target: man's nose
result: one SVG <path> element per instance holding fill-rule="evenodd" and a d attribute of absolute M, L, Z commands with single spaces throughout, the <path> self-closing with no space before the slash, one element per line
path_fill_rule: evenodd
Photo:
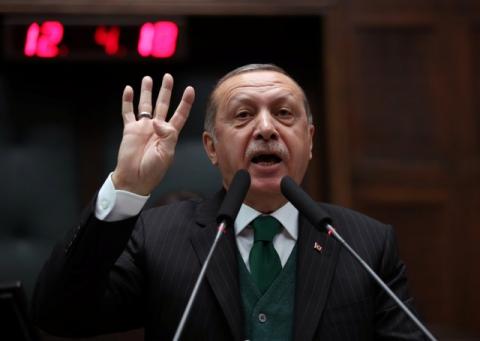
<path fill-rule="evenodd" d="M 257 118 L 258 120 L 256 128 L 256 132 L 255 137 L 258 139 L 268 140 L 273 139 L 277 139 L 278 135 L 275 124 L 275 120 L 271 113 L 267 110 L 263 110 L 258 114 Z"/>

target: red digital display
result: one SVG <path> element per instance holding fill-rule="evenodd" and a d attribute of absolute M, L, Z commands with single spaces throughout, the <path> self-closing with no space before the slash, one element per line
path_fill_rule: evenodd
<path fill-rule="evenodd" d="M 103 46 L 106 54 L 112 56 L 116 55 L 119 51 L 119 47 L 120 29 L 118 26 L 107 27 L 103 26 L 98 26 L 95 30 L 94 39 L 97 44 Z"/>
<path fill-rule="evenodd" d="M 6 46 L 5 50 L 8 57 L 21 57 L 29 59 L 76 59 L 141 58 L 158 59 L 177 58 L 180 33 L 179 25 L 173 20 L 142 20 L 138 18 L 131 19 L 127 18 L 116 19 L 111 17 L 106 19 L 87 18 L 86 22 L 78 17 L 72 18 L 58 18 L 38 20 L 21 18 L 6 24 L 5 28 L 6 40 Z"/>
<path fill-rule="evenodd" d="M 32 23 L 28 28 L 26 36 L 24 50 L 25 56 L 30 57 L 36 56 L 46 58 L 50 58 L 58 56 L 59 51 L 58 44 L 62 41 L 64 29 L 62 24 L 57 21 L 47 21 L 40 24 Z"/>
<path fill-rule="evenodd" d="M 138 53 L 144 57 L 151 56 L 159 58 L 167 58 L 172 56 L 175 52 L 178 33 L 178 27 L 174 23 L 163 21 L 165 22 L 147 23 L 142 25 L 138 42 Z"/>

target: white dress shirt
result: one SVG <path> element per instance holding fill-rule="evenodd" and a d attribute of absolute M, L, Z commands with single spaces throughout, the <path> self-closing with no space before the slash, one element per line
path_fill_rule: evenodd
<path fill-rule="evenodd" d="M 112 181 L 110 173 L 100 190 L 97 197 L 97 201 L 95 207 L 95 216 L 100 220 L 111 222 L 125 219 L 137 215 L 142 209 L 149 197 L 121 190 L 116 190 Z M 294 247 L 298 237 L 298 211 L 291 203 L 287 202 L 284 206 L 270 214 L 278 220 L 282 225 L 281 232 L 274 237 L 273 242 L 274 247 L 280 258 L 282 267 L 284 267 Z M 236 241 L 241 256 L 248 270 L 250 271 L 248 259 L 254 240 L 254 233 L 250 223 L 262 213 L 243 203 L 234 224 Z"/>
<path fill-rule="evenodd" d="M 298 237 L 298 211 L 289 201 L 286 204 L 269 215 L 276 218 L 282 225 L 281 232 L 274 237 L 273 241 L 273 245 L 279 256 L 281 261 L 282 267 L 284 267 L 294 247 Z M 254 242 L 254 232 L 250 224 L 253 220 L 262 214 L 262 213 L 243 203 L 234 224 L 236 240 L 239 252 L 249 271 L 250 271 L 249 262 L 249 254 Z"/>
<path fill-rule="evenodd" d="M 138 214 L 144 206 L 149 197 L 150 196 L 143 196 L 127 191 L 115 189 L 112 179 L 111 180 L 112 173 L 110 173 L 100 190 L 98 194 L 95 209 L 95 215 L 99 220 L 111 222 L 122 220 L 132 217 Z"/>

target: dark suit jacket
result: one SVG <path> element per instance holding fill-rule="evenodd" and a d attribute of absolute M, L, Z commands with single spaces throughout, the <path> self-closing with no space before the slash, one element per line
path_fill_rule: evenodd
<path fill-rule="evenodd" d="M 225 193 L 221 192 L 206 201 L 186 201 L 144 211 L 140 216 L 113 223 L 98 221 L 93 214 L 94 202 L 85 210 L 80 222 L 54 250 L 39 277 L 33 303 L 34 317 L 41 328 L 53 334 L 68 336 L 85 336 L 124 330 L 145 326 L 145 339 L 150 340 L 168 340 L 172 338 L 216 232 L 215 216 Z M 318 231 L 300 216 L 293 340 L 320 340 L 422 339 L 422 335 L 388 296 L 384 294 L 354 259 L 331 237 Z M 237 266 L 237 250 L 233 231 L 227 231 L 216 249 L 183 334 L 183 340 L 244 340 L 244 321 L 240 296 Z M 320 204 L 332 218 L 337 230 L 407 305 L 411 305 L 411 299 L 408 295 L 404 264 L 399 259 L 393 229 L 354 211 L 330 205 Z M 315 243 L 322 246 L 321 252 L 314 248 Z"/>

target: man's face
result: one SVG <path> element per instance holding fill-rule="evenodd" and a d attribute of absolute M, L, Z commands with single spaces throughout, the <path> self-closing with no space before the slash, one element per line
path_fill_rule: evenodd
<path fill-rule="evenodd" d="M 223 82 L 214 94 L 218 109 L 215 120 L 215 139 L 205 132 L 203 138 L 204 145 L 208 155 L 213 164 L 218 165 L 223 178 L 224 186 L 228 188 L 235 172 L 240 169 L 247 169 L 251 176 L 251 186 L 245 202 L 259 209 L 274 210 L 286 201 L 280 193 L 280 181 L 284 175 L 289 175 L 299 184 L 302 180 L 312 154 L 312 140 L 314 129 L 313 125 L 308 123 L 302 91 L 295 82 L 283 74 L 272 71 L 253 71 L 234 76 Z"/>

